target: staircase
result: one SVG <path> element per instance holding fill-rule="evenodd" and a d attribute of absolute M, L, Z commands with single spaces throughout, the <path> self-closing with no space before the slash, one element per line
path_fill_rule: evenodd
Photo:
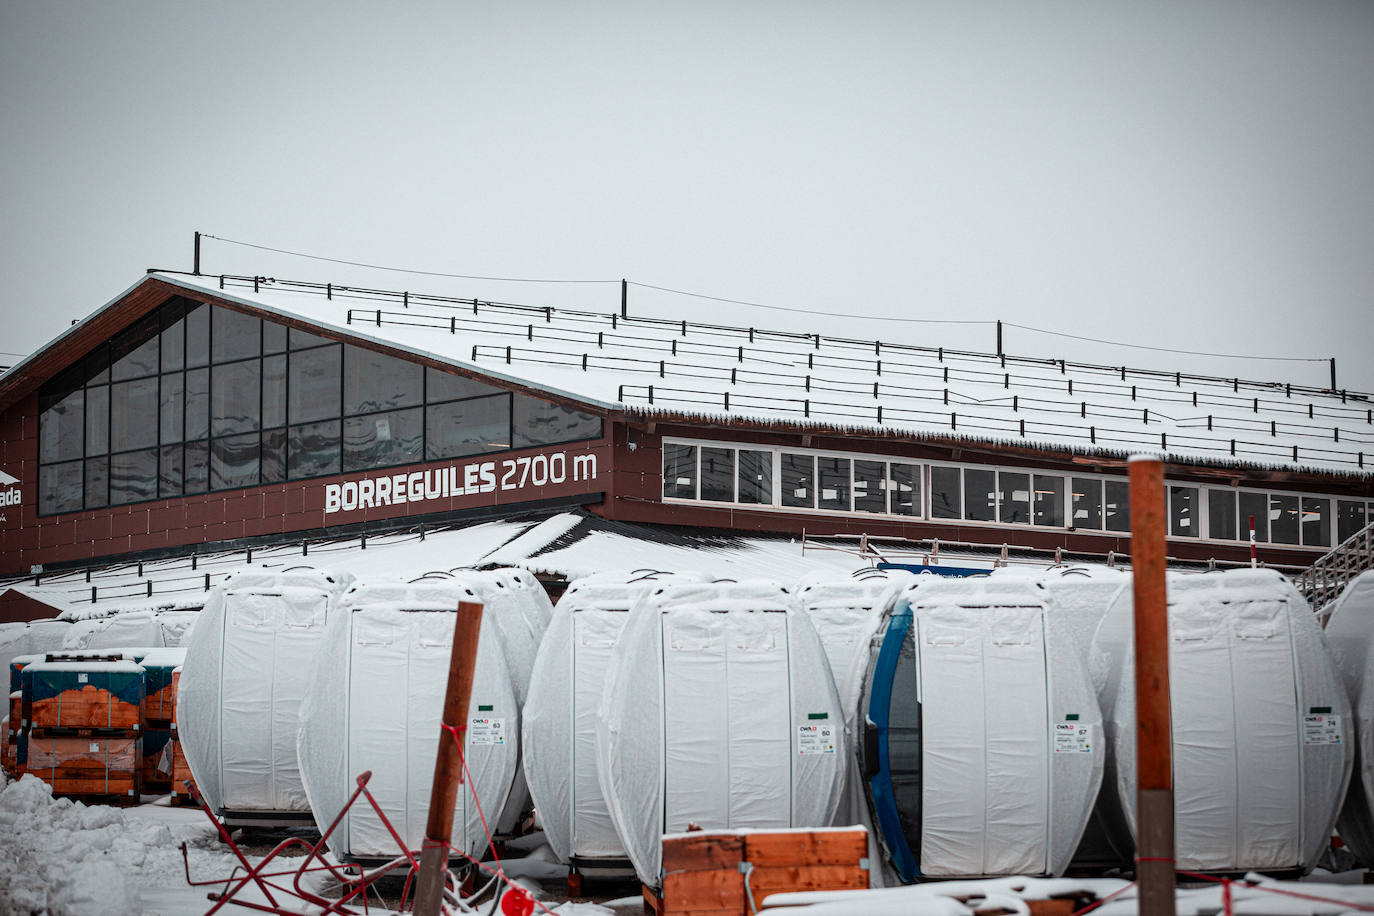
<path fill-rule="evenodd" d="M 1325 607 L 1338 596 L 1347 583 L 1361 573 L 1374 567 L 1374 523 L 1371 523 L 1314 562 L 1311 566 L 1294 577 L 1295 583 L 1320 617 Z"/>

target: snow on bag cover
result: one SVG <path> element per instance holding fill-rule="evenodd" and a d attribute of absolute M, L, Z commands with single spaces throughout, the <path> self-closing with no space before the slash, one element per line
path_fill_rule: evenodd
<path fill-rule="evenodd" d="M 1370 650 L 1374 642 L 1374 569 L 1362 573 L 1346 585 L 1331 607 L 1325 633 L 1332 657 L 1340 673 L 1352 703 L 1355 743 L 1355 763 L 1354 772 L 1337 824 L 1338 832 L 1357 859 L 1366 867 L 1374 865 L 1374 653 Z"/>
<path fill-rule="evenodd" d="M 1060 874 L 1067 867 L 1087 822 L 1102 776 L 1101 716 L 1087 671 L 1068 625 L 1052 610 L 1053 599 L 1038 583 L 1024 579 L 931 579 L 920 581 L 895 601 L 872 645 L 860 710 L 865 739 L 859 743 L 867 796 L 887 860 L 900 879 L 1025 874 Z"/>
<path fill-rule="evenodd" d="M 1274 570 L 1245 570 L 1168 575 L 1176 858 L 1180 869 L 1207 872 L 1312 868 L 1327 844 L 1350 776 L 1353 758 L 1348 697 L 1326 649 L 1315 615 L 1293 585 Z M 1132 842 L 1136 831 L 1135 714 L 1132 591 L 1122 591 L 1099 627 L 1094 640 L 1095 665 L 1105 670 L 1100 696 L 1112 751 L 1104 802 L 1114 801 L 1120 839 Z"/>
<path fill-rule="evenodd" d="M 596 725 L 607 665 L 634 603 L 645 593 L 670 582 L 705 581 L 703 576 L 688 574 L 636 574 L 602 573 L 575 581 L 561 598 L 538 653 L 522 720 L 522 751 L 525 774 L 547 839 L 560 861 L 597 859 L 624 860 L 627 853 L 617 833 L 597 778 Z"/>
<path fill-rule="evenodd" d="M 705 829 L 820 827 L 830 824 L 842 792 L 843 772 L 840 750 L 841 712 L 823 647 L 806 616 L 792 612 L 790 595 L 776 583 L 758 581 L 664 586 L 647 593 L 634 607 L 611 657 L 597 727 L 598 777 L 616 829 L 641 880 L 654 887 L 661 883 L 661 837 L 695 823 Z"/>
<path fill-rule="evenodd" d="M 214 812 L 231 815 L 309 814 L 295 751 L 299 711 L 306 687 L 306 675 L 321 649 L 325 627 L 342 588 L 351 580 L 348 575 L 302 569 L 283 573 L 244 572 L 233 576 L 211 590 L 190 637 L 177 692 L 177 720 L 180 743 L 198 788 Z"/>
<path fill-rule="evenodd" d="M 162 630 L 157 620 L 157 615 L 150 611 L 129 611 L 102 617 L 90 617 L 76 621 L 66 630 L 62 648 L 68 650 L 138 647 L 160 647 L 164 646 Z"/>
<path fill-rule="evenodd" d="M 327 626 L 301 709 L 298 743 L 304 785 L 316 823 L 325 826 L 340 812 L 360 773 L 371 770 L 369 789 L 409 847 L 417 851 L 423 843 L 438 742 L 449 739 L 439 728 L 458 602 L 479 602 L 479 595 L 458 578 L 437 578 L 408 583 L 374 583 L 349 589 Z M 496 616 L 484 609 L 465 738 L 465 759 L 468 777 L 455 804 L 453 845 L 473 856 L 487 845 L 478 810 L 471 800 L 474 787 L 489 826 L 508 798 L 518 765 L 519 712 L 512 673 Z M 369 806 L 354 806 L 330 839 L 330 849 L 342 859 L 390 859 L 399 853 L 393 840 Z"/>

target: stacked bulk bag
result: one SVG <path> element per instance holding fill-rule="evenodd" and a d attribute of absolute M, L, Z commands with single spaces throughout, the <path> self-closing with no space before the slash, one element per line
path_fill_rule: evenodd
<path fill-rule="evenodd" d="M 1076 848 L 1095 799 L 1104 765 L 1100 713 L 1088 674 L 1068 628 L 1054 612 L 1048 592 L 1030 579 L 926 580 L 896 601 L 870 662 L 862 703 L 864 730 L 861 758 L 873 819 L 886 856 L 899 878 L 1062 873 Z"/>
<path fill-rule="evenodd" d="M 1337 824 L 1338 832 L 1359 862 L 1366 866 L 1374 866 L 1374 652 L 1374 570 L 1364 572 L 1348 583 L 1328 609 L 1325 636 L 1335 663 L 1351 700 L 1354 729 L 1355 768 Z"/>
<path fill-rule="evenodd" d="M 617 832 L 642 882 L 661 885 L 661 836 L 682 831 L 693 823 L 705 829 L 816 827 L 829 825 L 842 792 L 841 712 L 823 649 L 808 618 L 791 610 L 792 599 L 780 585 L 767 582 L 662 585 L 637 601 L 615 647 L 598 716 L 598 769 L 600 785 Z"/>
<path fill-rule="evenodd" d="M 423 842 L 438 743 L 450 739 L 440 728 L 458 602 L 481 602 L 477 592 L 459 579 L 437 578 L 408 583 L 361 585 L 346 592 L 324 635 L 300 717 L 299 757 L 311 811 L 322 829 L 340 813 L 361 772 L 372 771 L 368 788 L 410 849 L 419 850 Z M 479 854 L 487 845 L 481 813 L 490 827 L 508 798 L 518 764 L 519 709 L 499 621 L 502 608 L 484 609 L 465 735 L 466 778 L 455 805 L 453 846 L 469 855 Z M 390 834 L 368 805 L 354 805 L 329 838 L 330 849 L 342 860 L 385 861 L 401 854 Z"/>
<path fill-rule="evenodd" d="M 161 630 L 152 611 L 129 611 L 98 618 L 90 618 L 73 623 L 66 634 L 62 646 L 64 650 L 98 649 L 132 647 L 159 647 L 163 645 Z"/>
<path fill-rule="evenodd" d="M 871 629 L 869 625 L 875 613 L 880 613 L 896 594 L 913 583 L 915 576 L 907 571 L 866 569 L 847 577 L 817 577 L 805 580 L 799 586 L 796 593 L 796 605 L 809 617 L 825 650 L 830 669 L 837 686 L 844 684 L 862 635 Z"/>
<path fill-rule="evenodd" d="M 1290 582 L 1273 570 L 1238 570 L 1190 575 L 1171 573 L 1167 581 L 1169 626 L 1176 857 L 1179 869 L 1206 872 L 1312 868 L 1327 844 L 1351 773 L 1350 707 L 1311 609 Z M 1095 634 L 1094 652 L 1106 673 L 1100 694 L 1113 761 L 1103 802 L 1115 801 L 1123 840 L 1133 843 L 1136 830 L 1136 746 L 1132 593 L 1128 588 L 1119 595 Z"/>
<path fill-rule="evenodd" d="M 156 621 L 160 634 L 160 641 L 157 645 L 169 647 L 179 647 L 189 641 L 191 629 L 199 615 L 199 610 L 184 610 L 182 611 L 166 611 L 156 614 Z"/>
<path fill-rule="evenodd" d="M 596 751 L 596 724 L 607 667 L 631 608 L 644 593 L 673 581 L 701 581 L 697 576 L 603 573 L 575 581 L 561 598 L 537 656 L 522 719 L 522 750 L 524 769 L 540 823 L 558 860 L 576 865 L 623 865 L 627 855 L 615 829 L 598 781 Z"/>
<path fill-rule="evenodd" d="M 278 573 L 245 572 L 232 576 L 212 590 L 192 632 L 177 692 L 178 737 L 197 786 L 211 809 L 232 824 L 287 823 L 309 819 L 310 811 L 302 785 L 296 754 L 299 709 L 306 690 L 306 675 L 321 650 L 325 627 L 348 576 L 307 569 Z"/>

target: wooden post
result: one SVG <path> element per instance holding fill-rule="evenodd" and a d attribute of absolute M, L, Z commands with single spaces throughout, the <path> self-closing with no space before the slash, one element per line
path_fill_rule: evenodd
<path fill-rule="evenodd" d="M 1166 526 L 1162 460 L 1154 456 L 1131 456 L 1129 463 L 1133 576 L 1137 737 L 1138 809 L 1137 873 L 1141 916 L 1174 916 L 1175 910 L 1174 812 L 1166 575 Z"/>
<path fill-rule="evenodd" d="M 628 287 L 627 280 L 621 279 L 621 301 L 620 318 L 627 318 L 628 294 Z M 1333 385 L 1334 388 L 1334 380 Z"/>
<path fill-rule="evenodd" d="M 421 851 L 420 868 L 414 899 L 414 913 L 418 916 L 440 916 L 447 873 L 447 845 L 451 840 L 457 792 L 462 783 L 462 767 L 461 750 L 448 728 L 459 728 L 459 741 L 465 736 L 483 609 L 481 604 L 460 601 L 457 611 L 442 720 L 438 746 L 424 846 Z"/>

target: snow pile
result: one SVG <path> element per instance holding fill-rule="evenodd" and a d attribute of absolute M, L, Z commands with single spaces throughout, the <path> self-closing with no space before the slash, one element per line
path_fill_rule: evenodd
<path fill-rule="evenodd" d="M 178 845 L 187 840 L 193 874 L 227 875 L 234 865 L 231 856 L 216 849 L 213 834 L 204 829 L 173 828 L 115 808 L 83 805 L 64 798 L 53 800 L 49 786 L 30 774 L 7 785 L 0 781 L 0 913 L 45 913 L 51 916 L 149 912 L 150 888 L 187 889 Z"/>

